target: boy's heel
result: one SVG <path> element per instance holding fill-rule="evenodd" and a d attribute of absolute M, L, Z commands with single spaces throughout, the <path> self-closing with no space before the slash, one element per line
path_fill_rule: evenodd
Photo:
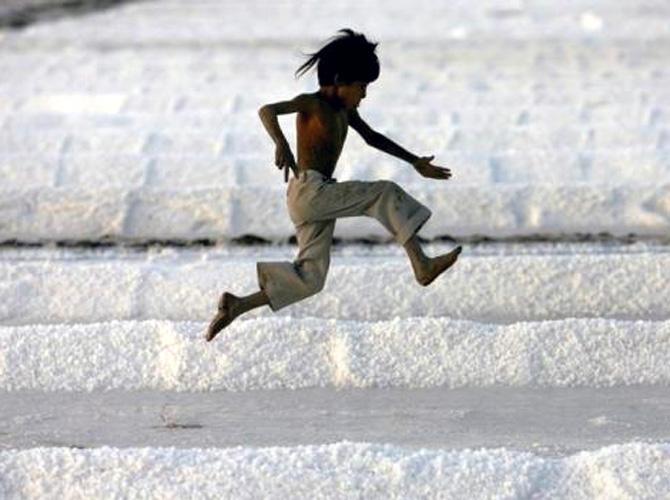
<path fill-rule="evenodd" d="M 229 299 L 230 301 L 230 296 L 229 292 L 224 292 L 221 296 L 218 303 L 218 310 L 221 311 L 225 309 Z"/>

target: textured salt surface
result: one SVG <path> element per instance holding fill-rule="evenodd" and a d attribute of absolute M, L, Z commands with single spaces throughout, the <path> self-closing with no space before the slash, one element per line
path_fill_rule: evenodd
<path fill-rule="evenodd" d="M 248 498 L 271 497 L 310 498 L 353 497 L 398 498 L 421 497 L 470 498 L 474 497 L 507 498 L 661 498 L 670 495 L 670 448 L 668 444 L 627 443 L 557 459 L 541 458 L 529 453 L 512 452 L 503 448 L 454 451 L 422 449 L 411 450 L 395 446 L 343 441 L 338 443 L 317 446 L 213 449 L 136 448 L 122 449 L 105 447 L 91 450 L 78 450 L 58 448 L 0 452 L 0 493 L 10 498 L 27 496 L 45 498 L 79 497 L 92 498 L 110 497 L 121 491 L 154 498 L 198 496 Z"/>
<path fill-rule="evenodd" d="M 141 389 L 187 391 L 278 389 L 320 386 L 353 387 L 510 386 L 603 386 L 670 383 L 670 322 L 630 321 L 591 319 L 516 323 L 509 325 L 493 325 L 439 318 L 397 318 L 389 321 L 367 322 L 284 317 L 238 321 L 222 332 L 211 344 L 204 341 L 205 323 L 175 323 L 160 321 L 0 327 L 0 386 L 6 390 L 83 391 L 118 389 Z"/>

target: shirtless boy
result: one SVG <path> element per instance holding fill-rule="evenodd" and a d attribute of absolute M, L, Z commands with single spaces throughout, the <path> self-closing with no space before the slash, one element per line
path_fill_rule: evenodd
<path fill-rule="evenodd" d="M 287 204 L 290 217 L 295 226 L 299 249 L 297 258 L 292 262 L 257 262 L 259 291 L 248 296 L 238 297 L 225 291 L 219 300 L 217 313 L 209 326 L 205 340 L 210 341 L 238 316 L 265 304 L 275 311 L 317 293 L 323 288 L 330 261 L 330 249 L 336 218 L 369 215 L 380 221 L 406 250 L 416 281 L 424 287 L 455 263 L 461 250 L 460 246 L 448 253 L 432 258 L 424 254 L 416 233 L 430 216 L 430 211 L 393 182 L 383 180 L 372 182 L 353 181 L 337 182 L 332 176 L 347 135 L 348 127 L 352 127 L 370 146 L 408 162 L 423 177 L 441 180 L 450 179 L 451 170 L 431 164 L 434 156 L 421 157 L 414 155 L 372 128 L 362 119 L 357 110 L 369 84 L 377 79 L 380 69 L 375 50 L 377 44 L 369 42 L 364 35 L 345 29 L 310 57 L 295 73 L 300 76 L 316 64 L 320 88 L 317 92 L 298 95 L 294 99 L 265 105 L 258 110 L 262 122 L 275 144 L 275 165 L 284 171 L 284 180 L 289 183 L 287 190 Z M 277 115 L 297 112 L 297 163 L 277 120 Z M 289 182 L 289 168 L 294 173 Z"/>

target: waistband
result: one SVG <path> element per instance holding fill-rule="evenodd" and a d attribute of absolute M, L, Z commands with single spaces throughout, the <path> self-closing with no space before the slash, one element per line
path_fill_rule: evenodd
<path fill-rule="evenodd" d="M 316 179 L 321 180 L 327 182 L 337 182 L 337 178 L 330 178 L 326 176 L 320 172 L 312 169 L 307 169 L 299 173 L 299 178 L 304 180 L 309 179 Z"/>

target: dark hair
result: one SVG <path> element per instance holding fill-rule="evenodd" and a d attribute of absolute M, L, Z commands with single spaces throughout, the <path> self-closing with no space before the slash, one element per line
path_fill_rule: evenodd
<path fill-rule="evenodd" d="M 317 66 L 318 80 L 320 85 L 333 85 L 336 74 L 339 82 L 344 83 L 351 83 L 355 81 L 372 82 L 378 78 L 380 71 L 380 65 L 375 50 L 378 44 L 370 42 L 363 34 L 357 33 L 348 28 L 337 31 L 341 34 L 334 37 L 318 51 L 308 55 L 309 59 L 296 70 L 296 78 L 305 73 L 316 64 Z"/>

